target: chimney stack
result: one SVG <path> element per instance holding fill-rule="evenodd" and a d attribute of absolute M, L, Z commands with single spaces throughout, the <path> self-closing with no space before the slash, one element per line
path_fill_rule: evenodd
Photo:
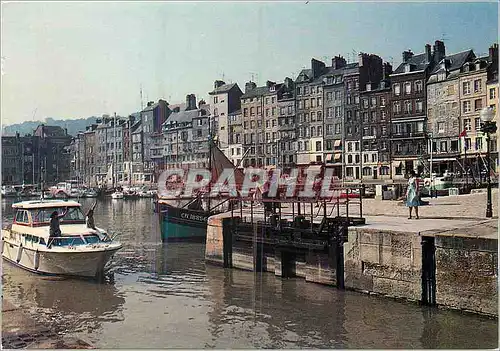
<path fill-rule="evenodd" d="M 315 78 L 319 77 L 322 73 L 325 67 L 325 66 L 324 62 L 312 58 L 311 61 L 311 66 L 313 78 Z"/>
<path fill-rule="evenodd" d="M 250 81 L 245 84 L 245 93 L 247 93 L 251 91 L 256 88 L 256 84 L 253 82 Z"/>
<path fill-rule="evenodd" d="M 195 94 L 188 94 L 186 97 L 186 105 L 185 110 L 187 111 L 191 110 L 195 110 L 196 108 L 196 98 Z"/>
<path fill-rule="evenodd" d="M 390 63 L 389 62 L 385 62 L 383 65 L 382 70 L 382 79 L 389 79 L 390 74 L 392 74 L 392 67 Z"/>
<path fill-rule="evenodd" d="M 434 47 L 434 53 L 433 51 L 434 57 L 434 63 L 436 64 L 440 62 L 446 56 L 445 51 L 445 46 L 443 42 L 436 39 Z"/>
<path fill-rule="evenodd" d="M 412 56 L 413 58 L 413 54 L 411 50 L 410 49 L 406 51 L 405 50 L 402 54 L 402 57 L 403 63 L 406 63 Z"/>
<path fill-rule="evenodd" d="M 220 80 L 216 80 L 214 83 L 214 89 L 216 89 L 221 86 L 225 85 L 225 82 Z"/>
<path fill-rule="evenodd" d="M 339 55 L 332 58 L 332 67 L 334 70 L 344 68 L 346 64 L 346 60 L 341 56 Z"/>
<path fill-rule="evenodd" d="M 496 43 L 492 45 L 491 45 L 489 49 L 489 56 L 488 60 L 494 67 L 495 70 L 498 70 L 498 44 Z"/>
<path fill-rule="evenodd" d="M 432 61 L 431 45 L 430 44 L 426 44 L 425 47 L 425 54 L 426 62 L 429 63 Z"/>

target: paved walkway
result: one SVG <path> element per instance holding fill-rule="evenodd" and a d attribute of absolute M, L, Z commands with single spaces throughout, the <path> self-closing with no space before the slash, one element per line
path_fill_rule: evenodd
<path fill-rule="evenodd" d="M 485 218 L 487 196 L 485 192 L 467 195 L 449 196 L 434 198 L 424 198 L 428 205 L 420 206 L 419 211 L 420 219 L 408 219 L 408 209 L 402 201 L 363 199 L 363 216 L 366 220 L 366 225 L 358 227 L 377 230 L 437 235 L 435 234 L 473 237 L 498 238 L 498 189 L 494 189 L 492 198 L 493 210 L 493 219 Z M 359 214 L 359 206 L 354 203 L 360 200 L 356 199 L 350 204 L 349 215 Z M 282 218 L 291 219 L 291 209 L 284 205 L 282 209 Z M 254 211 L 254 219 L 263 220 L 262 207 L 256 207 Z M 314 219 L 320 221 L 323 210 L 313 207 L 313 211 L 315 215 L 319 212 L 319 216 Z M 332 206 L 328 205 L 326 213 L 336 215 L 336 209 L 332 210 Z M 250 221 L 250 211 L 247 207 L 243 212 L 245 217 Z M 310 206 L 306 205 L 305 210 L 306 217 L 310 212 Z M 219 215 L 223 217 L 231 216 L 229 213 Z M 341 210 L 340 214 L 345 214 L 345 210 Z M 239 215 L 239 211 L 235 211 L 235 215 Z"/>

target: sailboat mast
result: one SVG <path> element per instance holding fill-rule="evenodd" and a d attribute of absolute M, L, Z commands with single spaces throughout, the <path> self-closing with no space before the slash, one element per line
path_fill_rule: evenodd
<path fill-rule="evenodd" d="M 116 144 L 116 112 L 114 113 L 113 132 L 114 138 L 113 147 L 114 151 L 113 156 L 113 166 L 112 170 L 113 174 L 112 173 L 113 181 L 113 188 L 117 187 L 116 186 Z"/>
<path fill-rule="evenodd" d="M 209 148 L 209 160 L 208 165 L 210 173 L 211 174 L 208 186 L 209 191 L 208 196 L 208 212 L 210 212 L 211 206 L 211 196 L 212 168 L 212 125 L 211 121 L 212 117 L 210 114 L 208 118 L 209 130 L 208 146 Z"/>

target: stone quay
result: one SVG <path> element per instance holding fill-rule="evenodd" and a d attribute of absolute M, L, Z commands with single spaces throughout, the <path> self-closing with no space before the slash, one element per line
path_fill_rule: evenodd
<path fill-rule="evenodd" d="M 308 281 L 361 292 L 474 313 L 498 318 L 498 189 L 493 189 L 494 214 L 492 219 L 485 217 L 486 203 L 486 193 L 479 193 L 426 199 L 428 204 L 419 208 L 420 219 L 408 219 L 408 209 L 402 201 L 362 199 L 362 214 L 367 224 L 348 227 L 346 240 L 340 246 L 340 250 L 322 249 L 312 245 L 292 250 L 277 243 L 269 233 L 264 221 L 263 209 L 244 210 L 216 215 L 209 218 L 206 247 L 206 261 L 211 264 L 260 272 L 270 272 L 279 277 L 300 276 Z M 249 221 L 250 215 L 254 224 L 245 239 L 235 222 Z M 291 211 L 286 205 L 282 207 L 282 218 L 293 220 Z M 356 205 L 349 209 L 349 216 L 356 216 Z M 334 213 L 328 205 L 326 213 Z M 313 216 L 318 213 L 314 206 Z M 310 210 L 304 215 L 312 215 Z M 313 218 L 319 222 L 322 218 Z"/>

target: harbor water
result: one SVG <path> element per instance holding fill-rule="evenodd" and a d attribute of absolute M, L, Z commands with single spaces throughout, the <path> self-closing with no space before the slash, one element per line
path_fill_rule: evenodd
<path fill-rule="evenodd" d="M 3 296 L 26 311 L 36 320 L 60 333 L 79 337 L 99 348 L 379 348 L 496 348 L 498 344 L 498 321 L 460 312 L 426 307 L 381 297 L 370 296 L 305 282 L 303 279 L 280 279 L 269 273 L 260 274 L 205 265 L 204 259 L 204 244 L 182 243 L 162 244 L 158 224 L 150 199 L 126 200 L 105 199 L 98 202 L 95 215 L 97 225 L 119 234 L 118 238 L 125 246 L 114 258 L 111 269 L 103 282 L 37 276 L 2 261 Z M 12 217 L 11 199 L 2 201 L 2 215 L 4 220 Z M 87 208 L 93 203 L 94 199 L 81 199 L 81 203 Z"/>

